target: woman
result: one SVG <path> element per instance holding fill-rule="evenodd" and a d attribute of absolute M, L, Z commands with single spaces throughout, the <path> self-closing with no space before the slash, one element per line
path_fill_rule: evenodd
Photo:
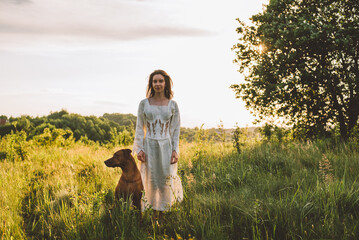
<path fill-rule="evenodd" d="M 144 188 L 144 195 L 142 203 L 142 209 L 150 207 L 154 210 L 162 212 L 170 209 L 172 204 L 183 199 L 183 191 L 180 178 L 177 174 L 177 163 L 179 154 L 180 115 L 178 106 L 176 102 L 171 100 L 173 95 L 172 88 L 172 81 L 169 75 L 163 70 L 157 70 L 150 74 L 147 89 L 147 97 L 140 102 L 138 110 L 135 139 L 134 142 L 134 151 L 137 155 L 138 160 L 141 162 L 140 166 L 140 170 Z"/>

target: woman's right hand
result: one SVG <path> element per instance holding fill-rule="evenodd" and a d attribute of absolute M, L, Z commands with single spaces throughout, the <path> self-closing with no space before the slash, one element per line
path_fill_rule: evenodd
<path fill-rule="evenodd" d="M 145 162 L 145 153 L 141 150 L 137 155 L 138 160 L 142 162 Z"/>

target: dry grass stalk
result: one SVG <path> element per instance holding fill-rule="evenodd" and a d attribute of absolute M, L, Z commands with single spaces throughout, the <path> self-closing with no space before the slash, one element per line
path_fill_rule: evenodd
<path fill-rule="evenodd" d="M 324 183 L 328 184 L 332 182 L 333 182 L 334 178 L 333 171 L 331 163 L 325 154 L 323 154 L 323 156 L 320 162 L 319 163 L 319 173 Z"/>

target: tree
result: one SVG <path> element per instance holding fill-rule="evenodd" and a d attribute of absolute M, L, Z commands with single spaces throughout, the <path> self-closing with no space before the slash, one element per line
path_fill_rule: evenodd
<path fill-rule="evenodd" d="M 288 125 L 292 126 L 296 137 L 311 137 L 326 136 L 334 127 L 339 127 L 340 134 L 344 139 L 348 138 L 353 128 L 358 124 L 359 104 L 359 1 L 355 0 L 270 0 L 262 13 L 252 16 L 253 26 L 248 26 L 239 20 L 240 26 L 236 31 L 240 34 L 239 41 L 233 48 L 236 53 L 235 61 L 239 66 L 239 71 L 245 75 L 245 83 L 232 85 L 236 93 L 236 97 L 244 100 L 247 108 L 253 109 L 254 114 L 261 119 L 268 116 L 276 116 L 283 117 Z"/>
<path fill-rule="evenodd" d="M 116 113 L 108 114 L 110 113 L 106 113 L 102 116 L 105 118 L 117 123 L 122 126 L 126 126 L 127 128 L 127 130 L 135 129 L 135 128 L 137 117 L 132 114 L 126 114 Z"/>

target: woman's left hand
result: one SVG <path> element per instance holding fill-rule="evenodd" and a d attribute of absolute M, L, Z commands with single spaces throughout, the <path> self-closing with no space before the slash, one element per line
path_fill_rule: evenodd
<path fill-rule="evenodd" d="M 173 151 L 172 153 L 171 160 L 171 164 L 174 164 L 178 162 L 178 155 L 176 151 Z"/>

